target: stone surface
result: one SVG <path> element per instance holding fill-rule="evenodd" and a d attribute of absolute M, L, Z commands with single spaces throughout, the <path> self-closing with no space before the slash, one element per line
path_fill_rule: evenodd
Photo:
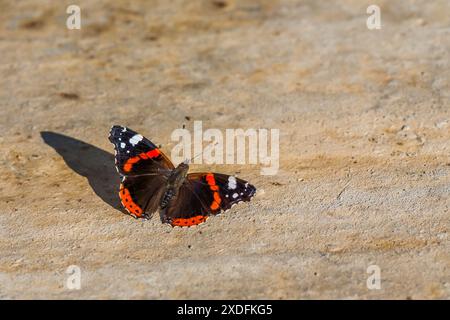
<path fill-rule="evenodd" d="M 360 1 L 205 1 L 125 1 L 78 1 L 82 11 L 82 30 L 66 30 L 66 1 L 0 1 L 0 234 L 0 298 L 126 298 L 236 298 L 433 299 L 450 297 L 449 211 L 450 199 L 450 18 L 449 1 L 377 1 L 381 8 L 382 29 L 371 31 L 366 26 L 368 2 Z M 263 190 L 251 203 L 244 204 L 195 228 L 183 229 L 162 225 L 157 217 L 149 221 L 137 221 L 121 212 L 117 195 L 119 178 L 114 169 L 112 147 L 106 138 L 112 124 L 125 124 L 163 145 L 162 149 L 170 154 L 172 131 L 185 123 L 189 130 L 194 120 L 202 120 L 204 128 L 280 128 L 280 170 L 276 176 L 260 176 L 258 165 L 215 166 L 215 170 L 238 174 Z M 82 290 L 67 290 L 65 270 L 71 265 L 80 266 L 82 273 Z M 367 290 L 368 265 L 378 265 L 381 270 L 381 290 Z M 192 170 L 204 170 L 209 166 L 196 165 Z"/>

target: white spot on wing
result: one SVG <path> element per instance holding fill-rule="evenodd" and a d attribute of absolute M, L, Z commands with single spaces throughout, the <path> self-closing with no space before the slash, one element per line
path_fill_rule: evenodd
<path fill-rule="evenodd" d="M 238 197 L 238 193 L 235 193 L 231 196 L 235 199 Z"/>
<path fill-rule="evenodd" d="M 143 137 L 142 135 L 138 134 L 134 135 L 129 141 L 131 145 L 132 143 L 132 146 L 134 146 L 141 141 L 142 141 Z"/>
<path fill-rule="evenodd" d="M 120 145 L 120 146 L 122 149 L 125 148 L 126 144 L 122 142 Z"/>
<path fill-rule="evenodd" d="M 228 189 L 234 190 L 235 188 L 236 190 L 236 183 L 237 185 L 236 178 L 234 176 L 230 176 L 228 179 Z"/>

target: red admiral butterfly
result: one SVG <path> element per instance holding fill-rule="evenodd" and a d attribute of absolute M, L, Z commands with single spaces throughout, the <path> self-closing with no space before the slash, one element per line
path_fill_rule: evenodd
<path fill-rule="evenodd" d="M 116 167 L 122 178 L 119 195 L 123 205 L 130 214 L 136 218 L 144 218 L 149 219 L 155 212 L 159 210 L 162 222 L 169 223 L 173 226 L 191 226 L 205 222 L 208 217 L 229 209 L 233 205 L 241 201 L 249 201 L 256 192 L 256 188 L 248 182 L 226 174 L 201 172 L 197 173 L 188 173 L 189 165 L 184 162 L 175 167 L 166 155 L 159 150 L 156 145 L 141 135 L 125 127 L 119 126 L 113 126 L 110 132 L 109 140 L 115 145 L 115 153 Z"/>

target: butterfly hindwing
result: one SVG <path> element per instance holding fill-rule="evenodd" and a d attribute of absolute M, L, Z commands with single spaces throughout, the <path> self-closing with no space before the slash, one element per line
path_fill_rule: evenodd
<path fill-rule="evenodd" d="M 132 176 L 124 178 L 120 186 L 119 194 L 121 202 L 125 209 L 132 215 L 138 218 L 144 218 L 149 219 L 158 209 L 160 200 L 165 190 L 165 186 L 167 182 L 167 177 L 163 175 L 144 175 L 140 176 Z"/>
<path fill-rule="evenodd" d="M 168 223 L 174 226 L 191 226 L 199 224 L 206 221 L 207 218 L 211 213 L 207 206 L 200 200 L 192 190 L 190 186 L 186 183 L 181 186 L 175 199 L 170 204 L 170 205 L 161 212 L 161 218 L 163 223 Z"/>
<path fill-rule="evenodd" d="M 193 173 L 188 175 L 186 181 L 180 189 L 178 195 L 174 200 L 172 205 L 166 210 L 164 219 L 173 226 L 189 226 L 196 225 L 205 221 L 209 215 L 214 215 L 226 210 L 230 209 L 232 205 L 242 201 L 250 201 L 251 197 L 256 193 L 256 188 L 244 180 L 224 174 L 210 173 Z"/>

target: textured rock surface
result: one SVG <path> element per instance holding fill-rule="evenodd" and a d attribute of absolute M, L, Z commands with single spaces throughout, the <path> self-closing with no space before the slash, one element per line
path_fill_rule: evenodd
<path fill-rule="evenodd" d="M 366 8 L 372 2 L 356 1 L 238 1 L 216 1 L 132 1 L 78 1 L 82 11 L 82 31 L 65 29 L 65 1 L 0 1 L 0 298 L 441 298 L 450 298 L 449 210 L 450 200 L 450 61 L 450 6 L 448 1 L 378 1 L 382 11 L 382 30 L 372 32 L 366 28 Z M 182 229 L 160 224 L 160 220 L 137 221 L 122 213 L 117 201 L 118 178 L 113 165 L 112 147 L 106 138 L 111 124 L 126 124 L 171 150 L 170 133 L 184 123 L 191 129 L 193 120 L 202 120 L 205 128 L 280 128 L 280 170 L 277 176 L 260 176 L 258 166 L 220 166 L 215 169 L 248 178 L 262 191 L 251 203 L 240 205 L 196 228 Z M 82 289 L 73 291 L 64 288 L 67 266 L 74 264 L 82 269 Z M 367 268 L 374 263 L 381 268 L 381 290 L 366 289 Z"/>

